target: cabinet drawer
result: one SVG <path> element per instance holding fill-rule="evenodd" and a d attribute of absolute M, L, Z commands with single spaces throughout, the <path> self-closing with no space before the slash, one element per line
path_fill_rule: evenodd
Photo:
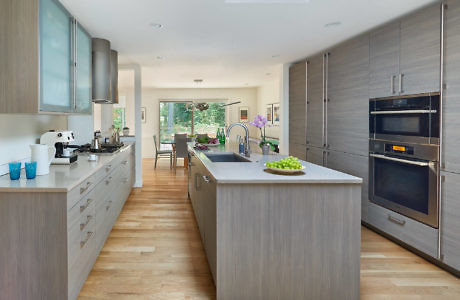
<path fill-rule="evenodd" d="M 373 203 L 369 203 L 368 218 L 370 224 L 411 246 L 433 257 L 437 257 L 437 244 L 438 230 L 419 222 L 377 205 Z"/>
<path fill-rule="evenodd" d="M 90 205 L 94 205 L 94 203 L 102 199 L 104 194 L 107 190 L 107 186 L 106 182 L 112 178 L 110 174 L 105 180 L 106 181 L 101 182 L 96 186 L 88 193 L 84 196 L 72 207 L 68 213 L 68 217 L 67 222 L 69 228 L 73 226 L 74 224 L 80 217 L 88 209 Z"/>
<path fill-rule="evenodd" d="M 69 299 L 76 299 L 81 289 L 97 258 L 98 253 L 96 247 L 94 233 L 94 228 L 93 233 L 86 242 L 83 247 L 80 248 L 78 258 L 73 264 L 69 263 L 68 274 L 68 285 L 69 283 L 68 291 Z M 81 243 L 77 246 L 80 247 Z M 91 223 L 94 224 L 94 222 Z"/>
<path fill-rule="evenodd" d="M 68 264 L 71 266 L 76 262 L 82 259 L 81 254 L 83 250 L 88 244 L 90 240 L 94 238 L 95 234 L 95 227 L 96 211 L 93 203 L 88 209 L 86 213 L 81 216 L 78 223 L 73 224 L 73 225 L 68 231 Z"/>

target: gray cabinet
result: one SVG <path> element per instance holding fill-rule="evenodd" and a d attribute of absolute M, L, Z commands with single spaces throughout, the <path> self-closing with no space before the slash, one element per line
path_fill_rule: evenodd
<path fill-rule="evenodd" d="M 443 262 L 452 267 L 460 271 L 460 185 L 459 187 L 460 179 L 460 174 L 458 174 L 443 172 L 441 181 L 442 189 L 441 230 L 441 257 Z"/>
<path fill-rule="evenodd" d="M 203 245 L 214 281 L 216 282 L 217 268 L 217 239 L 216 235 L 217 229 L 216 203 L 217 197 L 217 184 L 210 174 L 198 158 L 192 153 L 190 153 L 190 157 L 191 161 L 188 182 L 189 180 L 189 193 L 196 220 L 198 225 Z"/>
<path fill-rule="evenodd" d="M 400 69 L 401 79 L 400 94 L 406 95 L 438 91 L 440 90 L 440 67 L 441 19 L 441 6 L 438 4 L 424 9 L 406 17 L 401 20 L 400 45 Z"/>
<path fill-rule="evenodd" d="M 441 23 L 440 5 L 436 4 L 380 28 L 370 34 L 370 75 L 369 90 L 371 98 L 386 97 L 390 96 L 416 94 L 440 91 L 440 49 Z"/>
<path fill-rule="evenodd" d="M 399 22 L 393 22 L 376 30 L 370 34 L 369 51 L 370 57 L 369 80 L 369 90 L 370 98 L 376 98 L 396 95 L 397 91 L 396 82 L 396 78 L 399 73 L 399 46 L 400 24 Z"/>
<path fill-rule="evenodd" d="M 306 107 L 307 97 L 306 93 L 307 67 L 305 60 L 290 66 L 289 75 L 289 142 L 292 143 L 305 145 L 306 141 Z"/>
<path fill-rule="evenodd" d="M 311 163 L 323 166 L 326 166 L 326 151 L 324 148 L 320 148 L 308 146 L 306 150 L 306 161 L 307 161 Z"/>
<path fill-rule="evenodd" d="M 448 8 L 445 12 L 445 49 L 444 64 L 445 78 L 444 76 L 445 85 L 443 103 L 443 143 L 441 151 L 443 152 L 443 160 L 441 164 L 442 169 L 451 172 L 460 173 L 460 81 L 459 79 L 460 69 L 460 2 L 456 1 L 447 1 Z"/>
<path fill-rule="evenodd" d="M 368 223 L 385 232 L 399 240 L 435 258 L 436 258 L 438 249 L 438 230 L 434 228 L 397 213 L 375 204 L 369 201 L 368 212 L 368 217 L 369 221 Z"/>
<path fill-rule="evenodd" d="M 307 80 L 307 145 L 315 147 L 324 147 L 324 123 L 325 113 L 324 109 L 325 85 L 325 65 L 327 59 L 324 54 L 320 54 L 308 59 Z"/>
<path fill-rule="evenodd" d="M 290 143 L 289 150 L 290 155 L 298 158 L 302 160 L 306 160 L 306 155 L 307 157 L 306 150 L 307 146 L 305 145 Z"/>
<path fill-rule="evenodd" d="M 328 98 L 326 114 L 326 141 L 328 149 L 362 155 L 368 155 L 368 142 L 369 130 L 367 125 L 368 121 L 369 107 L 368 108 L 369 93 L 368 89 L 369 81 L 369 36 L 366 34 L 353 39 L 330 50 L 328 56 L 327 79 L 327 96 Z"/>
<path fill-rule="evenodd" d="M 90 82 L 92 69 L 87 66 L 91 64 L 91 50 L 88 51 L 87 39 L 89 36 L 58 0 L 1 0 L 0 5 L 0 12 L 8 12 L 0 18 L 0 27 L 5 29 L 5 33 L 0 38 L 0 44 L 5 47 L 0 56 L 0 86 L 5 86 L 0 95 L 0 113 L 91 113 Z M 78 64 L 77 60 L 81 60 L 82 64 Z"/>
<path fill-rule="evenodd" d="M 355 176 L 363 179 L 361 195 L 362 198 L 361 203 L 361 219 L 366 222 L 368 222 L 368 207 L 369 203 L 368 192 L 368 167 L 369 161 L 368 156 L 357 155 L 329 150 L 327 153 L 327 167 L 335 170 Z"/>

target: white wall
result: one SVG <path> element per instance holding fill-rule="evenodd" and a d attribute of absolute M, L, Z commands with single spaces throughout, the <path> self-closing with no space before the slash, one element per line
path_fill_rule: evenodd
<path fill-rule="evenodd" d="M 239 121 L 239 107 L 244 106 L 249 107 L 249 118 L 253 119 L 258 112 L 257 99 L 257 88 L 239 88 L 217 89 L 191 88 L 193 89 L 163 89 L 143 88 L 142 107 L 146 107 L 146 123 L 142 123 L 142 157 L 147 158 L 153 157 L 154 153 L 153 134 L 159 135 L 159 104 L 160 100 L 173 100 L 226 99 L 230 102 L 241 101 L 242 103 L 227 107 L 227 126 L 232 123 Z M 232 137 L 244 134 L 244 130 L 236 127 L 232 132 Z M 257 129 L 249 125 L 251 137 L 259 137 Z"/>
<path fill-rule="evenodd" d="M 39 139 L 42 134 L 51 129 L 60 130 L 67 130 L 67 116 L 36 115 L 4 114 L 0 114 L 0 174 L 5 174 L 4 169 L 8 170 L 7 163 L 14 161 L 29 159 L 31 154 L 29 145 L 39 143 Z"/>
<path fill-rule="evenodd" d="M 257 101 L 258 113 L 266 117 L 266 108 L 267 104 L 280 103 L 280 84 L 279 80 L 273 80 L 257 88 Z M 273 126 L 271 127 L 266 127 L 266 133 L 267 137 L 270 137 L 280 139 L 280 126 Z"/>

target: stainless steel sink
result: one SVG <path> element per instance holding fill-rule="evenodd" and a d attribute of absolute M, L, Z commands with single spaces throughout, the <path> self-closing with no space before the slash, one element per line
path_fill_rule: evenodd
<path fill-rule="evenodd" d="M 211 152 L 209 153 L 205 153 L 206 157 L 209 158 L 210 161 L 215 162 L 250 162 L 252 161 L 242 156 L 235 153 L 226 153 L 228 152 L 216 153 Z"/>

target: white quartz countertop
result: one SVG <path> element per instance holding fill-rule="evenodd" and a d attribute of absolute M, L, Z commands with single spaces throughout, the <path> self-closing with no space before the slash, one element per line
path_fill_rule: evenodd
<path fill-rule="evenodd" d="M 119 150 L 119 152 L 112 154 L 97 155 L 97 161 L 89 161 L 89 154 L 83 153 L 78 153 L 78 160 L 74 163 L 70 165 L 50 165 L 50 174 L 38 176 L 34 179 L 26 179 L 25 170 L 21 169 L 21 176 L 19 180 L 11 180 L 9 174 L 0 176 L 0 192 L 66 192 L 70 191 L 81 183 L 86 179 L 95 173 L 105 165 L 109 163 L 121 153 L 129 149 L 132 145 L 126 145 Z"/>
<path fill-rule="evenodd" d="M 264 164 L 269 161 L 283 159 L 287 155 L 280 155 L 275 153 L 265 156 L 260 153 L 253 153 L 259 150 L 254 148 L 249 158 L 253 162 L 212 162 L 205 154 L 209 152 L 231 152 L 238 153 L 236 144 L 227 145 L 220 145 L 216 147 L 209 147 L 209 150 L 200 151 L 193 148 L 193 143 L 189 143 L 189 148 L 204 165 L 218 183 L 237 184 L 252 184 L 256 183 L 267 184 L 305 183 L 312 184 L 338 184 L 342 183 L 351 184 L 361 184 L 363 179 L 301 160 L 302 165 L 306 167 L 302 174 L 290 175 L 279 175 L 267 171 Z"/>

